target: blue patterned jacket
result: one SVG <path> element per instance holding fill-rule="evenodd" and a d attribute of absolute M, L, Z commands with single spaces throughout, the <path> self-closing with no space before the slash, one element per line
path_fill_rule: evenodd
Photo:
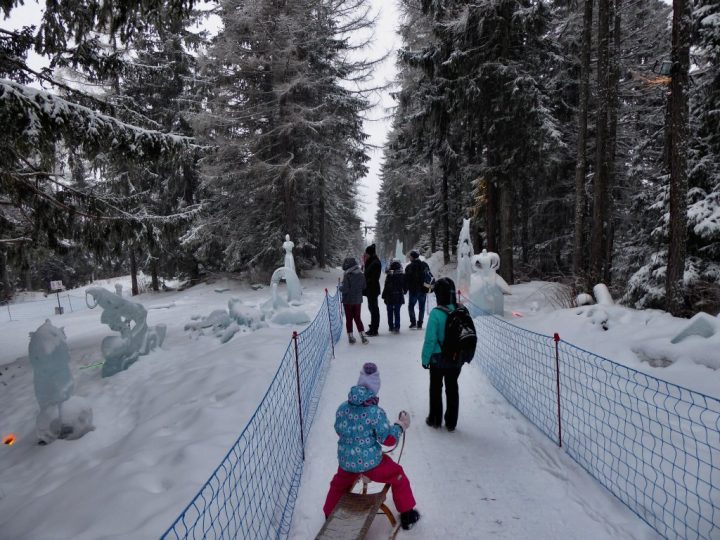
<path fill-rule="evenodd" d="M 402 432 L 402 428 L 397 424 L 392 424 L 388 421 L 385 411 L 377 405 L 377 400 L 375 394 L 364 386 L 352 386 L 348 396 L 348 401 L 341 404 L 336 413 L 335 430 L 339 437 L 338 446 L 338 457 L 339 465 L 343 470 L 354 473 L 360 473 L 370 470 L 379 465 L 382 459 L 382 453 L 381 444 L 393 445 Z"/>

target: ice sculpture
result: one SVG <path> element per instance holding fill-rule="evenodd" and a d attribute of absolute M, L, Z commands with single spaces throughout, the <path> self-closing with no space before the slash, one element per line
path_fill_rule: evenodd
<path fill-rule="evenodd" d="M 396 246 L 394 258 L 401 262 L 404 262 L 406 258 L 404 253 L 403 251 L 404 247 L 402 242 L 398 239 L 396 242 Z"/>
<path fill-rule="evenodd" d="M 275 270 L 271 278 L 272 300 L 273 309 L 279 309 L 284 307 L 288 307 L 288 304 L 297 304 L 301 303 L 302 295 L 302 289 L 297 275 L 293 269 L 286 267 L 282 267 Z M 287 301 L 285 302 L 279 295 L 278 287 L 282 279 L 285 280 L 287 288 Z"/>
<path fill-rule="evenodd" d="M 500 265 L 500 259 L 497 253 L 489 252 L 484 248 L 482 253 L 474 258 L 474 266 L 479 272 L 479 283 L 472 290 L 470 296 L 471 301 L 487 313 L 499 315 L 503 315 L 504 311 L 504 304 L 503 289 L 510 290 L 505 281 L 495 273 Z"/>
<path fill-rule="evenodd" d="M 679 333 L 671 339 L 671 343 L 675 344 L 683 341 L 691 336 L 697 336 L 708 339 L 720 333 L 720 320 L 704 312 L 700 312 L 691 318 L 688 325 Z"/>
<path fill-rule="evenodd" d="M 30 333 L 29 356 L 34 374 L 34 385 L 36 397 L 41 410 L 52 405 L 59 405 L 70 397 L 73 393 L 74 383 L 69 367 L 70 357 L 64 330 L 51 324 L 50 320 L 46 320 L 36 331 Z"/>
<path fill-rule="evenodd" d="M 36 420 L 36 431 L 40 444 L 47 444 L 58 438 L 65 439 L 77 439 L 92 429 L 92 410 L 83 399 L 73 397 L 74 383 L 69 367 L 70 355 L 63 329 L 54 326 L 47 320 L 35 332 L 31 332 L 28 351 L 34 377 L 34 388 L 40 411 Z"/>
<path fill-rule="evenodd" d="M 293 270 L 293 272 L 296 272 L 296 269 L 293 254 L 294 243 L 290 240 L 290 236 L 288 233 L 285 237 L 285 241 L 282 246 L 285 251 L 284 266 Z"/>
<path fill-rule="evenodd" d="M 86 303 L 91 309 L 99 305 L 103 308 L 101 322 L 108 325 L 112 330 L 119 332 L 121 336 L 109 336 L 104 338 L 100 348 L 105 360 L 102 370 L 102 377 L 108 377 L 126 369 L 136 361 L 139 356 L 148 354 L 151 350 L 162 345 L 166 332 L 166 325 L 162 324 L 149 328 L 146 321 L 147 311 L 141 304 L 132 302 L 116 295 L 101 287 L 91 287 L 86 290 Z M 93 296 L 94 305 L 89 305 L 88 296 Z"/>
<path fill-rule="evenodd" d="M 463 225 L 459 236 L 457 250 L 457 275 L 456 288 L 466 294 L 471 294 L 471 279 L 473 268 L 473 255 L 474 257 L 472 242 L 470 236 L 470 219 L 463 219 Z"/>

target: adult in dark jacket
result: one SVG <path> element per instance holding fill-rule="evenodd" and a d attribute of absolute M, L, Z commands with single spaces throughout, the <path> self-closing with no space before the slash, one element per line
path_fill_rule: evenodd
<path fill-rule="evenodd" d="M 342 294 L 342 301 L 345 312 L 346 328 L 348 335 L 349 343 L 353 345 L 356 341 L 353 332 L 353 321 L 355 322 L 362 341 L 365 345 L 368 342 L 364 333 L 364 326 L 361 319 L 361 310 L 363 293 L 366 283 L 364 275 L 357 263 L 356 258 L 349 257 L 344 260 L 342 267 L 344 271 L 343 281 L 340 286 L 340 290 Z"/>
<path fill-rule="evenodd" d="M 368 298 L 368 308 L 370 312 L 371 319 L 367 336 L 377 336 L 380 322 L 380 316 L 378 302 L 378 297 L 380 294 L 380 278 L 382 271 L 381 263 L 376 254 L 376 249 L 375 244 L 370 244 L 365 251 L 364 274 L 366 282 L 366 287 L 363 294 Z"/>
<path fill-rule="evenodd" d="M 429 406 L 429 414 L 426 420 L 426 424 L 437 429 L 441 426 L 443 418 L 443 409 L 442 390 L 444 382 L 447 405 L 444 418 L 447 430 L 453 432 L 457 425 L 459 409 L 459 400 L 458 379 L 461 371 L 461 367 L 447 365 L 443 363 L 441 352 L 445 337 L 445 326 L 448 316 L 446 312 L 436 307 L 430 313 L 422 351 L 422 366 L 430 371 Z M 453 312 L 457 307 L 457 302 L 454 282 L 449 278 L 442 278 L 437 281 L 434 288 L 437 304 Z"/>
<path fill-rule="evenodd" d="M 426 271 L 429 271 L 429 266 L 425 262 L 420 260 L 418 251 L 412 250 L 410 254 L 411 261 L 407 266 L 405 270 L 406 286 L 409 294 L 408 299 L 408 309 L 410 321 L 410 328 L 422 329 L 423 324 L 426 299 L 425 277 Z M 415 311 L 416 302 L 418 305 L 418 315 L 416 320 Z"/>
<path fill-rule="evenodd" d="M 405 302 L 404 295 L 407 291 L 402 264 L 398 260 L 394 259 L 391 263 L 386 275 L 382 296 L 387 308 L 388 322 L 390 331 L 394 333 L 399 333 L 400 325 L 400 313 L 401 307 Z"/>

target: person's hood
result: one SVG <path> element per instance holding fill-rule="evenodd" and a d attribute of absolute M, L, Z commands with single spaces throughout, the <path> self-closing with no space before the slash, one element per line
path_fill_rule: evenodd
<path fill-rule="evenodd" d="M 366 387 L 361 385 L 357 385 L 352 387 L 348 395 L 348 402 L 353 405 L 361 406 L 368 400 L 375 397 L 375 393 Z"/>
<path fill-rule="evenodd" d="M 356 264 L 356 265 L 353 266 L 346 269 L 345 269 L 344 273 L 346 274 L 353 273 L 360 273 L 361 271 L 360 266 Z"/>
<path fill-rule="evenodd" d="M 346 258 L 345 258 L 342 265 L 342 270 L 346 271 L 355 267 L 359 265 L 354 257 L 348 257 Z"/>
<path fill-rule="evenodd" d="M 375 244 L 370 244 L 372 245 L 367 246 L 365 252 L 366 253 L 371 256 L 375 256 L 376 254 L 376 248 Z"/>
<path fill-rule="evenodd" d="M 390 264 L 389 269 L 391 271 L 397 273 L 403 272 L 403 268 L 401 263 L 398 261 L 394 261 Z"/>

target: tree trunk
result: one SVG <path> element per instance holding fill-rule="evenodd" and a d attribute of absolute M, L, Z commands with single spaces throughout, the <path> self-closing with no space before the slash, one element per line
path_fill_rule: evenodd
<path fill-rule="evenodd" d="M 500 245 L 500 274 L 508 284 L 513 284 L 513 226 L 512 211 L 513 207 L 512 186 L 507 178 L 502 181 L 500 188 L 500 234 L 501 238 Z"/>
<path fill-rule="evenodd" d="M 156 292 L 159 291 L 158 267 L 158 261 L 155 256 L 151 256 L 150 265 L 151 276 L 152 290 Z"/>
<path fill-rule="evenodd" d="M 13 288 L 10 282 L 10 278 L 7 266 L 7 257 L 5 252 L 3 249 L 0 253 L 0 301 L 7 301 L 11 299 L 13 295 Z"/>
<path fill-rule="evenodd" d="M 602 279 L 605 262 L 605 232 L 607 224 L 608 184 L 609 167 L 608 158 L 608 114 L 611 96 L 610 91 L 611 84 L 610 67 L 610 31 L 609 23 L 612 16 L 611 0 L 598 0 L 598 52 L 597 73 L 599 92 L 597 119 L 597 139 L 596 160 L 593 195 L 593 217 L 591 241 L 590 277 L 592 286 Z"/>
<path fill-rule="evenodd" d="M 134 248 L 130 248 L 130 264 L 131 282 L 131 286 L 132 296 L 135 296 L 139 294 L 139 290 L 137 276 L 137 266 L 135 252 Z"/>
<path fill-rule="evenodd" d="M 616 181 L 616 156 L 619 101 L 619 90 L 622 32 L 622 0 L 615 0 L 615 8 L 613 30 L 613 56 L 611 60 L 608 121 L 608 185 L 606 191 L 608 198 L 606 214 L 607 216 L 604 231 L 605 256 L 603 280 L 607 286 L 611 285 L 612 275 L 613 243 L 615 211 L 615 199 L 613 195 Z"/>
<path fill-rule="evenodd" d="M 529 192 L 529 182 L 527 176 L 523 176 L 521 180 L 521 195 L 520 199 L 521 227 L 521 259 L 523 264 L 527 265 L 529 261 L 529 232 L 530 206 L 532 203 L 532 199 Z M 538 167 L 542 167 L 542 163 L 538 162 Z M 542 148 L 542 142 L 539 147 Z"/>
<path fill-rule="evenodd" d="M 320 268 L 325 268 L 326 264 L 326 251 L 327 247 L 325 222 L 326 222 L 324 194 L 321 193 L 319 204 L 319 214 L 318 218 L 319 226 L 319 238 L 318 263 Z"/>
<path fill-rule="evenodd" d="M 585 253 L 585 235 L 586 209 L 587 204 L 585 188 L 585 181 L 587 173 L 587 135 L 590 67 L 592 40 L 592 26 L 593 0 L 585 0 L 581 59 L 580 98 L 578 119 L 579 129 L 577 153 L 577 161 L 575 173 L 575 215 L 573 265 L 573 272 L 576 277 L 583 273 L 586 266 Z"/>
<path fill-rule="evenodd" d="M 448 264 L 450 261 L 450 241 L 449 218 L 449 210 L 448 177 L 447 166 L 443 164 L 442 193 L 442 213 L 443 245 L 443 250 L 444 264 Z"/>
<path fill-rule="evenodd" d="M 666 281 L 666 294 L 667 310 L 676 316 L 682 314 L 684 303 L 684 274 L 687 244 L 687 205 L 688 173 L 687 169 L 689 128 L 688 111 L 689 58 L 690 42 L 691 7 L 690 0 L 673 0 L 672 62 L 671 83 L 671 142 L 669 242 Z"/>
<path fill-rule="evenodd" d="M 486 222 L 487 250 L 490 252 L 497 252 L 497 209 L 498 205 L 497 200 L 497 187 L 493 181 L 487 181 L 486 214 L 485 212 Z"/>

